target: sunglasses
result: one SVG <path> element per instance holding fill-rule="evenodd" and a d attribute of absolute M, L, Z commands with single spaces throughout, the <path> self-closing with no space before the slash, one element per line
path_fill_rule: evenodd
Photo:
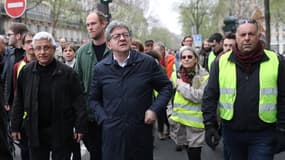
<path fill-rule="evenodd" d="M 237 22 L 237 24 L 238 26 L 242 24 L 249 23 L 253 24 L 257 24 L 257 21 L 255 19 L 247 18 L 242 18 L 244 19 L 239 19 Z"/>
<path fill-rule="evenodd" d="M 187 59 L 192 59 L 194 57 L 191 55 L 186 55 L 188 56 L 183 56 L 180 58 L 184 59 L 189 58 Z"/>

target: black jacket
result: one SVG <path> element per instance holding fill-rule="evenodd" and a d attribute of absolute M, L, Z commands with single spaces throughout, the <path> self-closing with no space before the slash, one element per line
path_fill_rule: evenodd
<path fill-rule="evenodd" d="M 55 146 L 70 142 L 73 136 L 73 128 L 75 127 L 77 133 L 86 133 L 87 118 L 86 103 L 83 95 L 81 86 L 76 72 L 66 65 L 56 61 L 56 67 L 52 75 L 52 83 L 50 84 L 52 104 L 52 115 L 50 115 L 52 119 L 52 142 Z M 12 112 L 12 131 L 16 132 L 20 131 L 22 123 L 24 123 L 28 137 L 28 141 L 31 146 L 39 146 L 38 123 L 38 100 L 39 78 L 39 74 L 37 68 L 37 62 L 32 62 L 23 67 L 17 81 L 17 86 L 16 95 Z M 24 112 L 28 112 L 26 117 L 23 121 L 23 116 Z"/>
<path fill-rule="evenodd" d="M 260 63 L 270 60 L 264 53 L 264 55 L 261 61 L 253 65 L 249 74 L 244 71 L 244 67 L 238 63 L 233 53 L 232 53 L 228 60 L 234 62 L 237 66 L 237 91 L 236 98 L 234 104 L 234 115 L 232 119 L 228 121 L 222 119 L 223 125 L 235 130 L 257 131 L 276 125 L 263 122 L 258 116 L 259 98 L 259 75 Z M 217 107 L 219 99 L 219 58 L 216 58 L 214 62 L 211 67 L 209 80 L 204 93 L 202 106 L 203 116 L 205 124 L 212 124 L 216 125 L 217 121 Z M 277 122 L 280 127 L 285 128 L 285 66 L 284 61 L 281 56 L 279 58 L 278 79 L 277 83 L 278 89 L 277 112 Z"/>
<path fill-rule="evenodd" d="M 0 111 L 0 159 L 3 160 L 11 160 L 13 159 L 9 149 L 8 139 L 7 124 L 7 117 L 6 117 L 7 115 L 4 110 L 4 109 L 1 104 Z M 2 96 L 1 99 L 2 101 Z M 2 104 L 1 101 L 0 103 Z"/>
<path fill-rule="evenodd" d="M 14 64 L 15 64 L 24 58 L 25 51 L 21 48 L 10 48 L 5 51 L 9 53 L 5 53 L 6 58 L 4 66 L 4 71 L 2 72 L 5 72 L 3 76 L 4 76 L 5 80 L 4 89 L 4 101 L 5 105 L 12 105 L 14 97 L 14 93 L 13 78 L 13 70 Z"/>

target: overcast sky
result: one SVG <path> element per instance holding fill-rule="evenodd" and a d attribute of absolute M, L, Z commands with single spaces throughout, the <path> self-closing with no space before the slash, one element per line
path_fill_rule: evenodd
<path fill-rule="evenodd" d="M 150 9 L 153 14 L 155 14 L 155 17 L 159 17 L 159 19 L 163 25 L 167 27 L 170 31 L 176 33 L 176 34 L 180 34 L 181 32 L 181 26 L 178 22 L 178 15 L 177 8 L 175 11 L 174 6 L 180 1 L 178 0 L 149 0 L 150 4 Z"/>

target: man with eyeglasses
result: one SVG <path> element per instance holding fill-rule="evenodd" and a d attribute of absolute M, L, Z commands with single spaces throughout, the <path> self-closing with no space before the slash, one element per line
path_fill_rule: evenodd
<path fill-rule="evenodd" d="M 91 78 L 98 75 L 93 75 L 92 71 L 96 63 L 100 61 L 109 54 L 108 49 L 106 46 L 106 42 L 104 33 L 108 22 L 106 17 L 102 12 L 97 11 L 89 14 L 86 19 L 86 26 L 89 36 L 92 39 L 88 43 L 80 47 L 77 52 L 76 60 L 75 67 L 74 65 L 75 70 L 79 75 L 80 80 L 83 87 L 83 92 L 87 102 L 87 98 L 89 91 Z M 88 134 L 82 139 L 85 145 L 90 154 L 90 160 L 101 160 L 101 131 L 100 127 L 96 122 L 94 114 L 88 109 L 88 117 L 89 121 L 88 126 Z"/>
<path fill-rule="evenodd" d="M 52 160 L 65 160 L 70 159 L 72 143 L 74 138 L 79 143 L 82 138 L 87 131 L 87 114 L 86 105 L 77 73 L 71 68 L 55 59 L 54 56 L 56 48 L 56 43 L 52 35 L 46 32 L 39 32 L 33 37 L 32 44 L 36 58 L 36 60 L 27 64 L 22 68 L 17 80 L 17 86 L 15 99 L 13 108 L 12 109 L 12 138 L 15 140 L 21 140 L 22 136 L 20 131 L 21 129 L 21 125 L 24 124 L 24 128 L 28 138 L 29 150 L 31 160 L 50 160 L 50 152 L 52 152 Z"/>
<path fill-rule="evenodd" d="M 273 160 L 274 152 L 279 152 L 285 150 L 285 89 L 284 85 L 285 77 L 285 65 L 282 57 L 271 51 L 265 49 L 259 40 L 260 34 L 256 21 L 252 19 L 241 19 L 237 25 L 236 38 L 236 42 L 232 50 L 225 53 L 218 57 L 213 63 L 208 83 L 203 96 L 203 101 L 202 108 L 206 133 L 206 143 L 214 150 L 219 140 L 219 135 L 217 131 L 218 124 L 216 115 L 218 106 L 220 115 L 224 147 L 227 151 L 225 157 L 234 160 Z"/>
<path fill-rule="evenodd" d="M 14 65 L 13 70 L 13 76 L 14 94 L 16 90 L 17 79 L 22 68 L 28 63 L 36 59 L 35 57 L 34 50 L 32 46 L 32 39 L 34 35 L 34 33 L 30 32 L 26 32 L 23 36 L 22 40 L 23 48 L 25 51 L 25 57 Z M 21 156 L 22 160 L 29 160 L 29 152 L 28 148 L 27 139 L 26 133 L 24 129 L 24 127 L 26 126 L 22 125 L 21 130 L 21 138 L 20 142 Z"/>
<path fill-rule="evenodd" d="M 148 55 L 140 53 L 131 49 L 131 32 L 125 24 L 113 20 L 106 29 L 105 34 L 107 43 L 107 47 L 111 50 L 111 54 L 96 65 L 94 69 L 94 76 L 91 82 L 89 98 L 88 97 L 89 106 L 98 123 L 102 125 L 102 160 L 128 160 L 132 159 L 139 160 L 153 160 L 153 144 L 152 125 L 156 119 L 156 115 L 160 113 L 170 100 L 172 92 L 172 85 L 165 74 L 160 68 L 155 59 Z M 153 101 L 153 89 L 158 92 L 157 98 Z"/>
<path fill-rule="evenodd" d="M 23 48 L 22 47 L 22 37 L 25 32 L 28 32 L 28 29 L 26 25 L 22 23 L 14 23 L 9 26 L 9 28 L 7 34 L 9 40 L 7 44 L 11 47 L 6 51 L 9 53 L 6 53 L 7 59 L 4 66 L 4 72 L 6 72 L 2 75 L 5 77 L 4 98 L 6 112 L 11 110 L 11 106 L 13 102 L 14 96 L 13 77 L 13 68 L 14 64 L 18 62 L 24 58 L 24 54 L 25 52 Z"/>

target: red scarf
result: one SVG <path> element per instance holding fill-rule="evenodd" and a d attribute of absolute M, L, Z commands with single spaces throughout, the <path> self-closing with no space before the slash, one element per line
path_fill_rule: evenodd
<path fill-rule="evenodd" d="M 192 80 L 195 74 L 195 72 L 193 71 L 187 72 L 185 68 L 182 66 L 181 66 L 179 70 L 180 77 L 183 81 L 184 82 L 190 84 L 192 84 Z"/>
<path fill-rule="evenodd" d="M 247 72 L 249 73 L 253 64 L 260 61 L 262 58 L 264 53 L 263 51 L 264 49 L 261 43 L 259 42 L 258 41 L 257 47 L 251 53 L 247 53 L 245 54 L 240 52 L 240 51 L 236 45 L 233 46 L 233 53 L 234 53 L 236 58 L 239 63 L 245 67 L 246 71 Z"/>

